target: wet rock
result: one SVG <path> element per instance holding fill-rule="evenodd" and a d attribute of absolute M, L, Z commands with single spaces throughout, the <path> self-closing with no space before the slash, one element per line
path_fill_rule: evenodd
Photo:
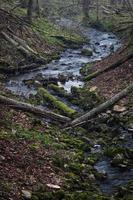
<path fill-rule="evenodd" d="M 84 48 L 81 50 L 81 54 L 87 56 L 92 56 L 93 54 L 93 50 L 90 48 Z"/>
<path fill-rule="evenodd" d="M 106 171 L 104 170 L 100 171 L 97 171 L 96 174 L 96 178 L 101 181 L 105 180 L 106 178 L 107 180 L 108 175 Z"/>
<path fill-rule="evenodd" d="M 91 87 L 89 91 L 92 92 L 96 91 L 98 89 L 96 88 L 98 87 L 95 86 Z"/>
<path fill-rule="evenodd" d="M 0 155 L 0 161 L 4 161 L 6 158 L 4 156 Z"/>
<path fill-rule="evenodd" d="M 30 88 L 34 83 L 34 80 L 32 79 L 28 79 L 30 80 L 23 80 L 23 83 L 26 85 L 28 85 L 26 86 Z"/>
<path fill-rule="evenodd" d="M 68 79 L 69 79 L 73 80 L 74 78 L 73 73 L 68 73 L 67 75 Z"/>
<path fill-rule="evenodd" d="M 35 79 L 34 84 L 36 87 L 41 87 L 42 85 L 40 81 L 36 80 Z"/>
<path fill-rule="evenodd" d="M 107 48 L 107 45 L 105 44 L 101 44 L 100 46 L 105 49 Z"/>
<path fill-rule="evenodd" d="M 114 47 L 113 43 L 110 47 L 110 51 L 113 52 L 114 52 Z"/>
<path fill-rule="evenodd" d="M 113 159 L 111 162 L 112 165 L 115 165 L 122 164 L 124 160 L 124 155 L 122 154 L 117 154 Z"/>
<path fill-rule="evenodd" d="M 123 135 L 122 133 L 119 137 L 120 140 L 124 140 L 126 136 L 127 135 L 123 133 Z"/>
<path fill-rule="evenodd" d="M 2 74 L 0 74 L 0 81 L 2 81 L 6 79 L 6 76 Z"/>
<path fill-rule="evenodd" d="M 71 89 L 71 93 L 75 96 L 79 95 L 80 89 L 74 86 L 72 86 Z"/>
<path fill-rule="evenodd" d="M 32 195 L 30 191 L 26 190 L 22 190 L 22 195 L 24 198 L 25 199 L 31 199 Z"/>
<path fill-rule="evenodd" d="M 100 43 L 98 42 L 96 42 L 95 45 L 100 45 Z"/>
<path fill-rule="evenodd" d="M 68 79 L 68 77 L 62 74 L 60 74 L 59 73 L 58 78 L 61 83 L 65 83 Z"/>
<path fill-rule="evenodd" d="M 126 107 L 117 105 L 116 104 L 113 108 L 113 111 L 120 113 L 126 111 Z"/>
<path fill-rule="evenodd" d="M 58 185 L 51 184 L 47 184 L 47 188 L 48 187 L 52 189 L 59 189 L 62 188 Z"/>
<path fill-rule="evenodd" d="M 96 180 L 94 174 L 89 174 L 88 178 L 89 178 L 90 181 L 95 181 Z"/>
<path fill-rule="evenodd" d="M 125 164 L 119 164 L 118 166 L 123 169 L 127 169 L 127 165 Z"/>
<path fill-rule="evenodd" d="M 43 73 L 39 73 L 35 76 L 35 80 L 42 81 L 44 78 L 42 74 Z"/>

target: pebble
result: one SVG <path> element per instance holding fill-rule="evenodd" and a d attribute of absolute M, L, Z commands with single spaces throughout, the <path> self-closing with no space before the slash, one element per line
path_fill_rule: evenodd
<path fill-rule="evenodd" d="M 1 155 L 0 156 L 0 160 L 3 160 L 1 161 L 5 160 L 5 157 Z"/>
<path fill-rule="evenodd" d="M 54 189 L 60 189 L 60 186 L 58 185 L 51 184 L 47 184 L 47 187 Z"/>
<path fill-rule="evenodd" d="M 31 199 L 32 195 L 30 191 L 24 190 L 22 190 L 22 194 L 25 199 Z"/>

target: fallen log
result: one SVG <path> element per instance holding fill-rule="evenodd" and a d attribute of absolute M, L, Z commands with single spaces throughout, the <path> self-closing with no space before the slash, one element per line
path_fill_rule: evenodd
<path fill-rule="evenodd" d="M 38 93 L 40 95 L 44 101 L 48 101 L 49 102 L 61 112 L 61 113 L 66 115 L 67 116 L 72 118 L 76 113 L 76 110 L 75 110 L 71 108 L 66 104 L 60 100 L 56 97 L 49 93 L 49 91 L 44 88 L 39 88 Z"/>
<path fill-rule="evenodd" d="M 114 69 L 118 67 L 130 59 L 133 58 L 133 53 L 132 53 L 127 56 L 117 61 L 116 63 L 112 64 L 109 66 L 103 69 L 99 70 L 98 70 L 95 72 L 91 74 L 86 77 L 85 76 L 85 81 L 89 81 L 93 79 L 94 78 L 95 78 L 100 75 L 104 73 Z"/>
<path fill-rule="evenodd" d="M 40 67 L 40 64 L 35 63 L 31 63 L 31 64 L 24 65 L 16 67 L 12 66 L 10 66 L 0 67 L 0 72 L 2 73 L 15 74 L 23 72 L 21 73 L 23 73 L 34 70 L 35 69 Z"/>
<path fill-rule="evenodd" d="M 6 33 L 2 31 L 1 34 L 5 40 L 6 40 L 10 43 L 12 43 L 10 44 L 14 46 L 18 49 L 17 50 L 21 51 L 21 54 L 22 52 L 25 56 L 30 57 L 31 55 L 31 53 L 16 41 L 13 39 Z"/>
<path fill-rule="evenodd" d="M 68 123 L 70 122 L 70 118 L 60 115 L 50 111 L 48 111 L 45 109 L 40 108 L 30 104 L 21 102 L 16 100 L 14 100 L 10 98 L 8 98 L 2 95 L 0 95 L 0 103 L 2 103 L 4 105 L 9 106 L 16 109 L 32 113 L 36 115 L 38 115 L 42 117 L 47 118 L 53 120 L 50 122 L 54 122 L 54 121 L 62 123 Z"/>
<path fill-rule="evenodd" d="M 70 125 L 71 127 L 75 127 L 82 124 L 82 122 L 87 123 L 88 121 L 89 120 L 95 116 L 103 112 L 108 109 L 116 103 L 121 99 L 127 96 L 129 93 L 133 92 L 133 84 L 132 84 L 125 89 L 120 92 L 107 101 L 103 103 L 97 107 L 93 109 L 87 113 L 76 119 L 72 121 Z"/>
<path fill-rule="evenodd" d="M 39 53 L 35 51 L 28 45 L 27 45 L 25 41 L 11 33 L 12 37 L 11 37 L 6 33 L 3 31 L 1 31 L 1 34 L 3 38 L 7 41 L 19 51 L 27 58 L 29 58 L 34 62 L 40 64 L 46 64 L 46 59 L 38 54 Z"/>
<path fill-rule="evenodd" d="M 14 40 L 19 44 L 30 53 L 34 55 L 38 56 L 38 53 L 32 49 L 29 45 L 27 45 L 25 41 L 13 34 L 11 34 Z"/>

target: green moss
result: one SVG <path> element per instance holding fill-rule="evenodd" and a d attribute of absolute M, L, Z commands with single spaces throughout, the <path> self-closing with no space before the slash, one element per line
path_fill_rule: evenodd
<path fill-rule="evenodd" d="M 57 95 L 63 97 L 67 97 L 67 99 L 70 95 L 65 91 L 63 87 L 58 86 L 54 84 L 50 84 L 49 83 L 48 88 L 54 91 L 54 93 L 55 91 Z"/>
<path fill-rule="evenodd" d="M 92 79 L 97 77 L 98 74 L 99 76 L 99 71 L 101 70 L 94 72 L 91 74 L 90 74 L 83 79 L 86 81 L 90 81 Z"/>
<path fill-rule="evenodd" d="M 80 106 L 80 108 L 85 109 L 83 110 L 87 111 L 93 108 L 102 102 L 102 98 L 101 97 L 95 89 L 95 91 L 91 91 L 89 87 L 88 86 L 84 86 L 84 88 L 80 88 L 72 87 L 71 93 L 72 91 L 73 99 L 70 101 L 76 105 Z"/>
<path fill-rule="evenodd" d="M 69 169 L 73 171 L 74 173 L 78 175 L 82 173 L 82 171 L 84 168 L 84 164 L 76 163 L 72 163 L 69 165 Z"/>
<path fill-rule="evenodd" d="M 90 49 L 82 49 L 81 53 L 86 56 L 90 56 L 89 57 L 93 55 L 93 51 Z"/>
<path fill-rule="evenodd" d="M 84 67 L 81 68 L 80 73 L 85 76 L 86 76 L 91 73 L 92 69 L 93 65 L 94 67 L 95 62 L 91 63 L 87 63 Z"/>
<path fill-rule="evenodd" d="M 73 117 L 76 113 L 77 112 L 73 109 L 69 107 L 64 103 L 62 102 L 58 99 L 49 93 L 46 89 L 42 88 L 39 88 L 38 93 L 44 100 L 48 100 L 50 103 L 61 111 L 61 113 L 65 114 L 69 117 Z"/>
<path fill-rule="evenodd" d="M 47 147 L 53 143 L 53 141 L 52 137 L 48 134 L 47 133 L 43 134 L 40 132 L 33 129 L 32 130 L 28 130 L 20 126 L 15 125 L 17 126 L 11 127 L 15 130 L 15 134 L 14 137 L 18 138 L 22 138 L 28 140 L 35 140 L 37 143 L 37 141 L 42 142 L 45 146 L 46 147 Z M 38 149 L 38 145 L 34 144 L 32 144 L 32 145 L 28 147 L 32 150 L 36 150 Z"/>
<path fill-rule="evenodd" d="M 118 154 L 123 154 L 124 153 L 125 155 L 126 149 L 118 146 L 119 147 L 108 147 L 105 151 L 104 153 L 106 153 L 104 154 L 110 157 L 113 157 Z"/>
<path fill-rule="evenodd" d="M 89 165 L 93 165 L 97 162 L 98 158 L 98 155 L 94 154 L 92 154 L 88 157 L 87 162 Z"/>
<path fill-rule="evenodd" d="M 76 44 L 80 45 L 78 44 L 83 44 L 85 41 L 85 39 L 81 36 L 80 35 L 73 32 L 70 32 L 66 30 L 63 30 L 54 26 L 52 23 L 48 22 L 48 20 L 44 18 L 38 18 L 34 23 L 34 29 L 38 31 L 44 38 L 49 44 L 62 45 L 64 46 L 64 44 Z"/>

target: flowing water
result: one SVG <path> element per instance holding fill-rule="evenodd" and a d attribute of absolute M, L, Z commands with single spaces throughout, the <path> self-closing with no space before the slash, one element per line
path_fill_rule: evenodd
<path fill-rule="evenodd" d="M 84 83 L 82 80 L 82 77 L 80 73 L 80 69 L 86 65 L 84 64 L 95 62 L 93 61 L 98 61 L 106 57 L 112 53 L 112 46 L 115 52 L 121 45 L 120 40 L 112 33 L 103 32 L 92 28 L 82 28 L 81 30 L 82 34 L 90 40 L 90 42 L 83 46 L 78 49 L 67 49 L 60 55 L 60 59 L 52 61 L 52 62 L 41 68 L 27 73 L 10 77 L 10 79 L 7 83 L 7 88 L 13 93 L 27 97 L 31 94 L 36 94 L 37 90 L 33 87 L 29 87 L 23 82 L 26 80 L 34 79 L 38 76 L 48 77 L 46 78 L 54 77 L 58 78 L 59 75 L 70 77 L 68 80 L 63 83 L 59 81 L 58 82 L 59 85 L 64 87 L 67 92 L 70 92 L 72 86 L 83 87 Z M 126 171 L 120 172 L 119 168 L 115 168 L 110 165 L 110 161 L 106 158 L 101 159 L 95 166 L 95 167 L 99 172 L 103 170 L 107 172 L 109 178 L 105 181 L 99 183 L 103 192 L 110 193 L 114 191 L 114 187 L 118 185 L 126 184 L 130 179 L 133 171 Z M 84 48 L 91 48 L 93 52 L 93 55 L 89 57 L 82 55 L 81 51 Z M 60 25 L 68 24 L 72 22 L 65 20 L 60 21 Z"/>
<path fill-rule="evenodd" d="M 11 77 L 7 84 L 7 88 L 11 91 L 16 94 L 27 96 L 32 93 L 33 94 L 37 93 L 35 92 L 37 91 L 33 88 L 29 88 L 25 85 L 23 81 L 33 79 L 38 75 L 42 74 L 41 75 L 45 77 L 57 77 L 60 75 L 68 76 L 73 77 L 69 79 L 64 83 L 59 82 L 59 85 L 63 86 L 66 91 L 70 92 L 71 90 L 71 86 L 82 87 L 84 84 L 81 77 L 80 70 L 85 64 L 100 60 L 107 56 L 111 53 L 111 47 L 113 46 L 114 51 L 116 51 L 121 45 L 121 44 L 118 38 L 112 33 L 108 33 L 99 31 L 95 29 L 89 28 L 84 28 L 82 31 L 84 34 L 90 41 L 89 43 L 78 49 L 68 49 L 63 52 L 60 56 L 60 59 L 52 61 L 52 62 L 37 70 L 23 74 Z M 82 48 L 91 48 L 93 52 L 93 55 L 89 57 L 82 55 L 81 50 L 82 52 Z"/>

